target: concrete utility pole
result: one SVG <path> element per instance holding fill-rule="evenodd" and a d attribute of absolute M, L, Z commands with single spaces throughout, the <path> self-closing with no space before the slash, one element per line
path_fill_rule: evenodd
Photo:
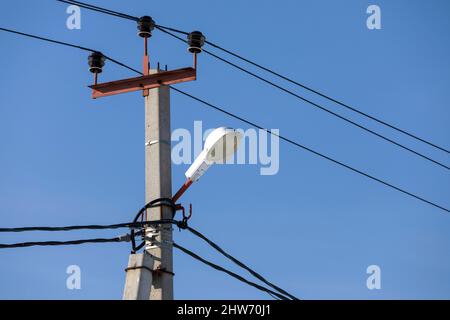
<path fill-rule="evenodd" d="M 171 140 L 170 117 L 170 90 L 169 85 L 184 82 L 196 80 L 197 56 L 206 40 L 200 31 L 193 31 L 188 36 L 188 50 L 194 55 L 194 66 L 167 71 L 150 70 L 148 50 L 148 40 L 155 25 L 154 21 L 148 16 L 142 16 L 138 22 L 138 35 L 144 39 L 144 51 L 142 76 L 101 83 L 97 83 L 98 75 L 102 70 L 106 57 L 99 52 L 93 52 L 89 57 L 90 70 L 94 75 L 94 84 L 89 86 L 92 90 L 93 99 L 129 92 L 142 91 L 145 101 L 145 195 L 146 203 L 162 198 L 170 199 L 175 202 L 188 186 L 184 186 L 172 199 L 171 172 Z M 145 230 L 145 249 L 142 254 L 134 253 L 138 248 L 133 247 L 133 251 L 129 258 L 123 300 L 164 300 L 173 299 L 173 250 L 172 237 L 173 229 L 171 224 L 148 226 Z M 171 219 L 174 208 L 163 205 L 158 207 L 149 208 L 146 213 L 147 221 L 153 221 L 163 219 Z"/>
<path fill-rule="evenodd" d="M 171 171 L 171 140 L 170 117 L 170 88 L 167 86 L 161 86 L 155 89 L 151 89 L 148 96 L 145 99 L 145 125 L 146 147 L 146 203 L 158 198 L 172 198 Z M 150 300 L 162 300 L 173 299 L 173 259 L 172 236 L 173 229 L 171 224 L 164 224 L 157 230 L 153 227 L 146 229 L 147 236 L 155 236 L 155 242 L 147 241 L 146 251 L 154 257 L 154 271 Z M 173 214 L 172 209 L 166 206 L 162 206 L 148 209 L 147 216 L 149 220 L 171 219 Z"/>
<path fill-rule="evenodd" d="M 151 285 L 153 280 L 152 278 L 154 261 L 151 255 L 144 253 L 140 254 L 136 253 L 134 254 L 130 254 L 129 259 L 128 266 L 126 270 L 126 279 L 123 297 L 124 300 L 150 300 Z"/>
<path fill-rule="evenodd" d="M 168 85 L 149 90 L 149 95 L 145 97 L 145 173 L 146 203 L 159 198 L 172 198 L 171 173 L 171 143 L 170 114 L 170 90 Z M 144 254 L 131 254 L 130 256 L 123 299 L 137 299 L 164 300 L 173 299 L 173 262 L 172 233 L 173 229 L 171 225 L 167 224 L 159 227 L 147 227 L 146 232 L 147 238 L 154 238 L 153 242 L 147 239 Z M 172 209 L 166 206 L 147 209 L 147 221 L 172 218 Z M 158 70 L 152 70 L 150 74 L 158 73 Z"/>

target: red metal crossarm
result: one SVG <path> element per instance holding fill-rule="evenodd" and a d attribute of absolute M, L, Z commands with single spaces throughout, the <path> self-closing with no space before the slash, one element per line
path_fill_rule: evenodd
<path fill-rule="evenodd" d="M 150 68 L 149 59 L 147 38 L 144 38 L 143 74 L 142 76 L 119 80 L 102 83 L 97 83 L 97 74 L 95 74 L 94 84 L 89 86 L 92 90 L 92 98 L 99 98 L 128 92 L 132 92 L 141 90 L 144 97 L 149 95 L 149 90 L 164 85 L 168 85 L 196 80 L 197 53 L 194 53 L 194 67 L 189 67 L 167 71 L 159 71 L 156 73 L 150 74 Z"/>
<path fill-rule="evenodd" d="M 167 71 L 163 71 L 158 73 L 109 82 L 89 86 L 92 90 L 92 99 L 123 93 L 155 88 L 164 85 L 169 85 L 182 82 L 196 80 L 196 69 L 189 67 Z"/>

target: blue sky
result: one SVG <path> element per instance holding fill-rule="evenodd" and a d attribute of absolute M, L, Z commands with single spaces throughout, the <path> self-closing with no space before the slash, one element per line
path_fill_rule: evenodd
<path fill-rule="evenodd" d="M 450 215 L 282 142 L 280 146 L 280 171 L 274 176 L 261 176 L 257 165 L 215 166 L 183 197 L 183 203 L 194 203 L 192 225 L 280 286 L 304 299 L 379 299 L 450 298 Z M 157 23 L 186 30 L 201 30 L 208 39 L 403 128 L 449 148 L 450 59 L 448 1 L 214 1 L 113 1 L 90 1 L 134 16 L 151 15 Z M 144 202 L 144 106 L 139 92 L 92 101 L 87 85 L 91 83 L 86 52 L 0 33 L 0 137 L 0 200 L 1 226 L 59 225 L 128 222 Z M 176 86 L 269 128 L 280 129 L 281 134 L 438 203 L 448 208 L 450 180 L 446 171 L 340 121 L 202 54 L 199 58 L 198 81 Z M 0 299 L 121 299 L 129 250 L 128 243 L 78 246 L 4 250 L 0 252 Z M 1 1 L 0 10 L 1 26 L 92 47 L 139 69 L 141 62 L 142 44 L 133 22 L 82 10 L 81 30 L 66 29 L 66 6 L 51 0 L 33 1 Z M 175 297 L 181 299 L 271 298 L 175 251 Z M 172 91 L 172 127 L 193 130 L 194 121 L 201 120 L 205 129 L 224 125 L 246 129 L 243 125 Z M 174 68 L 189 66 L 192 60 L 184 45 L 156 31 L 150 42 L 151 59 Z M 294 87 L 307 97 L 448 164 L 449 156 L 399 135 Z M 0 242 L 114 236 L 122 231 L 0 235 Z M 231 269 L 236 269 L 193 236 L 175 230 L 175 241 Z M 82 274 L 82 290 L 66 290 L 66 267 L 79 264 Z M 382 30 L 367 30 L 366 9 L 371 3 L 381 6 Z M 381 267 L 381 290 L 366 289 L 366 267 L 375 264 Z M 113 80 L 133 76 L 130 72 L 108 62 L 100 80 Z M 187 165 L 173 165 L 173 189 L 182 184 Z"/>

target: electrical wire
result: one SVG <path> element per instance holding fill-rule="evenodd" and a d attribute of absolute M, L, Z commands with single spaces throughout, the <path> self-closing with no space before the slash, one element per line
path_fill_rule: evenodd
<path fill-rule="evenodd" d="M 390 128 L 431 146 L 447 153 L 450 153 L 450 150 L 440 146 L 426 139 L 420 137 L 396 126 L 378 118 L 360 110 L 321 92 L 292 79 L 277 72 L 229 50 L 210 41 L 205 40 L 205 43 L 213 47 L 237 58 L 258 68 L 274 75 L 280 78 L 306 90 L 320 96 L 345 108 L 368 118 Z M 87 9 L 135 21 L 139 21 L 139 18 L 126 14 L 101 7 L 96 6 L 78 1 L 70 0 L 57 0 L 57 1 L 70 4 L 74 4 Z M 154 25 L 161 31 L 167 31 L 167 30 L 179 33 L 179 34 L 188 35 L 189 33 L 181 30 L 160 25 Z M 221 58 L 222 61 L 228 63 L 225 59 Z M 235 67 L 239 66 L 229 63 L 231 65 Z M 396 144 L 398 143 L 394 142 L 392 143 Z"/>
<path fill-rule="evenodd" d="M 290 144 L 305 150 L 327 160 L 332 162 L 361 175 L 391 188 L 437 208 L 450 213 L 450 210 L 442 206 L 421 197 L 396 186 L 392 184 L 362 171 L 344 163 L 312 149 L 288 138 L 280 135 L 269 130 L 255 123 L 245 119 L 230 112 L 226 111 L 226 110 L 208 102 L 176 88 L 172 86 L 169 87 L 177 92 L 201 103 L 215 110 L 225 114 L 233 118 L 252 126 L 256 128 L 264 131 Z"/>
<path fill-rule="evenodd" d="M 163 224 L 177 224 L 178 221 L 171 219 L 162 219 L 158 220 L 138 222 L 131 222 L 115 224 L 103 225 L 83 225 L 65 226 L 53 227 L 45 226 L 29 227 L 7 228 L 0 228 L 0 233 L 11 233 L 26 232 L 35 231 L 58 232 L 64 231 L 85 230 L 94 230 L 117 229 L 124 228 L 135 229 L 139 229 L 147 226 Z"/>
<path fill-rule="evenodd" d="M 229 254 L 218 245 L 209 239 L 204 235 L 198 231 L 191 227 L 187 226 L 186 229 L 196 236 L 200 238 L 210 245 L 210 246 L 240 267 L 248 271 L 252 275 L 259 280 L 263 282 L 284 295 L 285 295 L 294 300 L 299 300 L 297 298 L 286 291 L 265 279 L 263 276 L 253 270 L 242 262 L 237 259 Z"/>
<path fill-rule="evenodd" d="M 115 11 L 102 7 L 97 6 L 79 1 L 71 0 L 56 0 L 56 1 L 68 4 L 72 4 L 90 10 L 101 13 L 107 14 L 109 15 L 134 21 L 139 21 L 140 17 L 133 16 L 120 12 Z M 181 30 L 172 28 L 170 27 L 159 25 L 156 24 L 155 27 L 163 28 L 164 29 L 182 34 L 187 35 L 190 33 Z"/>
<path fill-rule="evenodd" d="M 28 227 L 6 228 L 0 228 L 0 233 L 7 232 L 54 231 L 63 231 L 82 230 L 86 229 L 90 230 L 109 229 L 128 228 L 141 230 L 136 234 L 128 234 L 113 238 L 102 238 L 62 241 L 38 241 L 7 244 L 0 244 L 0 249 L 19 248 L 38 246 L 52 246 L 75 245 L 90 243 L 125 242 L 133 241 L 135 235 L 139 234 L 143 234 L 143 229 L 150 225 L 173 224 L 178 226 L 182 229 L 187 229 L 194 235 L 204 240 L 223 255 L 241 267 L 260 280 L 267 284 L 280 293 L 279 294 L 256 284 L 241 277 L 236 274 L 203 259 L 199 261 L 204 262 L 218 270 L 225 272 L 238 279 L 259 289 L 263 288 L 267 293 L 276 298 L 280 298 L 289 299 L 284 296 L 286 296 L 294 300 L 299 299 L 288 293 L 284 290 L 274 285 L 256 272 L 223 250 L 216 244 L 198 231 L 188 226 L 186 222 L 182 221 L 178 221 L 171 219 L 160 219 L 160 220 L 140 222 L 134 222 L 104 225 L 83 225 L 55 227 Z M 139 217 L 142 211 L 152 207 L 167 205 L 162 203 L 161 199 L 157 199 L 142 208 L 136 217 Z M 178 246 L 183 252 L 183 249 L 193 253 L 186 249 Z"/>
<path fill-rule="evenodd" d="M 0 27 L 0 31 L 2 31 L 31 38 L 55 44 L 57 44 L 82 50 L 90 52 L 100 52 L 100 51 L 66 42 L 61 41 L 43 37 L 10 29 Z M 106 59 L 118 65 L 128 69 L 134 72 L 139 72 L 139 71 L 126 65 L 123 63 L 119 62 L 119 61 L 101 53 L 105 58 Z"/>
<path fill-rule="evenodd" d="M 277 297 L 283 300 L 291 300 L 283 295 L 262 286 L 258 284 L 248 280 L 241 276 L 225 268 L 211 262 L 203 258 L 191 251 L 181 246 L 174 242 L 173 241 L 173 246 L 186 254 L 199 261 L 217 270 L 225 273 L 238 280 L 262 291 L 268 293 Z"/>
<path fill-rule="evenodd" d="M 415 155 L 420 157 L 448 170 L 450 170 L 450 167 L 421 153 L 414 150 L 408 147 L 372 130 L 368 128 L 325 107 L 301 96 L 292 91 L 285 88 L 244 68 L 213 53 L 203 48 L 203 52 L 225 63 L 270 85 L 298 99 L 307 103 L 312 106 L 321 110 L 344 121 L 365 131 L 373 135 L 397 146 Z M 161 28 L 162 27 L 157 27 L 157 29 L 173 37 L 174 38 L 186 43 L 187 41 L 168 31 Z"/>
<path fill-rule="evenodd" d="M 138 71 L 138 70 L 128 66 L 127 65 L 112 58 L 103 54 L 104 57 L 108 60 L 114 63 L 127 69 L 131 71 L 140 73 L 140 71 Z"/>
<path fill-rule="evenodd" d="M 342 120 L 363 130 L 411 153 L 450 171 L 450 167 L 444 164 L 408 147 L 372 130 L 360 124 L 316 103 L 297 94 L 292 91 L 285 88 L 227 60 L 205 49 L 203 51 L 207 54 L 221 61 L 270 85 L 307 103 Z M 137 21 L 139 18 L 130 16 L 122 13 L 76 1 L 60 0 L 56 1 L 75 4 L 98 12 L 105 13 Z M 159 25 L 154 26 L 159 30 L 181 41 L 186 43 L 186 40 L 179 37 L 166 30 L 168 30 L 186 35 L 189 33 L 172 28 Z M 432 144 L 427 141 L 378 119 L 367 114 L 360 112 L 362 114 L 369 117 L 374 120 L 402 132 L 436 147 L 436 145 Z M 232 52 L 225 49 L 208 41 L 206 42 L 210 45 L 226 52 L 234 55 Z M 338 101 L 327 96 L 323 95 L 316 91 L 313 92 L 316 93 L 327 98 L 332 100 L 334 102 L 342 104 Z M 138 71 L 122 64 L 121 65 L 137 73 Z M 251 61 L 237 55 L 235 55 L 245 61 L 251 63 Z M 109 59 L 113 62 L 120 64 L 117 60 Z M 360 111 L 344 104 L 344 106 L 350 107 L 354 111 Z M 264 67 L 257 65 L 267 71 Z M 441 148 L 441 150 L 446 151 L 445 149 Z M 284 78 L 282 75 L 276 74 Z"/>
<path fill-rule="evenodd" d="M 286 77 L 223 48 L 208 41 L 205 42 L 212 46 L 288 81 L 338 104 L 418 140 L 428 144 L 448 153 L 449 151 L 430 142 L 407 132 L 345 104 L 328 96 Z M 303 146 L 288 139 L 280 136 L 251 122 L 246 120 L 182 91 L 172 87 L 171 88 L 180 93 L 246 123 L 275 135 L 285 141 L 298 146 L 324 158 L 334 162 L 374 180 L 382 183 L 388 186 L 443 210 L 449 212 L 449 210 L 371 176 Z M 65 241 L 28 242 L 12 244 L 0 244 L 0 248 L 11 248 L 35 246 L 71 245 L 89 243 L 119 242 L 130 241 L 130 235 L 128 235 L 108 239 L 102 238 Z M 0 232 L 44 231 L 63 231 L 83 229 L 112 229 L 124 227 L 133 228 L 142 227 L 143 223 L 124 223 L 126 224 L 104 225 L 70 226 L 66 227 L 37 227 L 15 228 L 0 228 Z M 279 294 L 250 281 L 226 269 L 204 259 L 175 243 L 173 244 L 176 248 L 196 259 L 243 282 L 261 290 L 276 298 L 287 299 L 287 298 Z M 263 282 L 293 298 L 295 298 L 280 288 L 272 284 L 238 260 L 227 253 L 217 245 L 199 232 L 188 226 L 189 231 L 198 236 L 204 240 L 223 255 L 248 271 Z M 289 91 L 208 51 L 203 50 L 208 54 L 259 79 L 299 98 L 319 108 L 324 109 L 324 108 Z M 85 8 L 127 19 L 138 21 L 137 17 L 128 16 L 111 10 L 101 10 L 101 8 L 75 1 L 71 1 L 57 0 L 57 1 L 81 6 Z M 95 52 L 97 51 L 88 48 L 19 32 L 4 28 L 0 28 L 0 30 L 72 47 L 88 51 Z M 351 121 L 349 122 L 403 148 L 437 164 L 449 169 L 448 167 L 382 136 Z M 110 61 L 137 73 L 141 72 L 109 57 L 105 56 Z M 157 24 L 157 28 L 164 32 L 164 29 L 181 33 L 186 35 L 189 33 Z M 331 112 L 333 114 L 344 120 L 347 119 Z"/>
<path fill-rule="evenodd" d="M 187 32 L 176 29 L 169 27 L 164 26 L 156 24 L 155 27 L 160 30 L 162 29 L 171 31 L 186 35 L 189 35 L 189 32 Z"/>
<path fill-rule="evenodd" d="M 44 41 L 61 45 L 79 49 L 82 50 L 92 52 L 98 52 L 98 51 L 85 47 L 77 45 L 76 45 L 66 42 L 55 40 L 34 35 L 28 33 L 18 32 L 20 31 L 0 27 L 0 30 L 3 31 L 11 33 L 28 37 Z"/>
<path fill-rule="evenodd" d="M 357 113 L 376 122 L 399 132 L 435 148 L 450 154 L 450 150 L 440 146 L 426 139 L 420 137 L 385 121 L 378 118 L 360 110 L 319 91 L 296 81 L 281 74 L 250 60 L 213 43 L 209 41 L 204 42 L 208 44 L 215 48 L 227 53 L 261 69 L 274 75 L 295 85 L 320 96 L 345 108 L 352 111 Z M 177 31 L 175 29 L 171 31 Z"/>
<path fill-rule="evenodd" d="M 343 102 L 319 91 L 299 82 L 292 79 L 277 72 L 272 69 L 266 67 L 240 55 L 222 47 L 210 41 L 206 40 L 205 39 L 205 43 L 213 47 L 239 59 L 256 67 L 304 89 L 330 101 L 372 120 L 376 122 L 399 132 L 435 148 L 450 154 L 450 150 L 440 146 L 426 139 L 422 138 L 415 134 L 409 132 L 396 126 L 367 113 L 349 105 L 349 104 Z M 161 28 L 167 30 L 176 32 L 182 34 L 189 34 L 183 31 L 163 26 L 158 26 Z"/>
<path fill-rule="evenodd" d="M 352 171 L 391 188 L 416 199 L 442 210 L 450 213 L 450 210 L 444 207 L 396 186 L 390 183 L 362 171 L 344 163 L 312 149 L 288 138 L 280 135 L 262 127 L 262 126 L 229 112 L 224 109 L 172 86 L 168 86 L 173 90 L 217 111 L 218 111 L 247 124 L 264 131 L 279 138 L 283 141 L 312 153 L 318 156 L 348 169 Z M 142 72 L 139 71 L 127 66 L 131 70 L 142 75 Z M 58 41 L 52 40 L 52 42 L 64 45 L 68 44 Z M 50 39 L 35 36 L 31 36 L 46 41 Z M 8 29 L 0 28 L 0 30 L 7 31 L 12 31 Z M 21 34 L 27 36 L 30 34 L 24 34 L 14 31 L 14 33 Z M 74 45 L 69 45 L 78 48 L 84 48 Z"/>
<path fill-rule="evenodd" d="M 270 293 L 267 293 L 275 300 L 282 300 L 280 299 L 279 298 L 275 296 Z"/>
<path fill-rule="evenodd" d="M 100 243 L 123 242 L 130 242 L 130 234 L 112 238 L 106 238 L 84 239 L 79 240 L 61 241 L 53 241 L 31 242 L 27 242 L 8 244 L 0 244 L 0 249 L 19 248 L 29 247 L 36 246 L 58 246 L 73 245 L 77 245 L 89 243 Z"/>
<path fill-rule="evenodd" d="M 134 21 L 139 21 L 139 18 L 126 14 L 115 11 L 97 6 L 90 4 L 78 1 L 68 0 L 56 0 L 56 1 L 68 4 L 75 5 L 90 10 L 122 18 Z"/>
<path fill-rule="evenodd" d="M 178 221 L 170 220 L 168 221 L 174 221 L 172 223 L 177 225 L 180 229 L 187 230 L 193 234 L 206 242 L 213 248 L 239 266 L 247 271 L 252 275 L 261 281 L 268 285 L 282 294 L 285 295 L 294 300 L 298 300 L 299 299 L 290 294 L 281 288 L 271 283 L 258 273 L 231 255 L 226 252 L 219 246 L 200 232 L 191 227 L 188 227 L 187 220 L 183 219 L 182 221 Z M 135 222 L 144 217 L 144 214 L 149 207 L 161 206 L 162 205 L 172 208 L 174 217 L 176 210 L 176 206 L 172 199 L 166 198 L 160 198 L 152 201 L 147 204 L 142 208 L 138 212 L 133 220 Z M 132 230 L 131 238 L 132 237 L 133 252 L 135 252 L 142 248 L 146 244 L 143 241 L 140 245 L 136 246 L 134 239 L 134 231 Z"/>

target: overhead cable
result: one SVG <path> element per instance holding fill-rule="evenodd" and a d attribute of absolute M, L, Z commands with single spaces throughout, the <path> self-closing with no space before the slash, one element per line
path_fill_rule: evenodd
<path fill-rule="evenodd" d="M 253 122 L 236 115 L 224 109 L 206 101 L 172 86 L 170 86 L 171 89 L 200 103 L 213 109 L 259 129 L 266 131 L 266 132 L 279 138 L 283 141 L 312 153 L 318 156 L 348 169 L 352 171 L 391 188 L 409 196 L 447 212 L 450 212 L 450 210 L 429 200 L 405 190 L 381 179 L 375 177 L 371 175 L 335 159 L 322 153 L 301 144 L 289 138 L 282 136 L 267 129 Z M 122 63 L 120 63 L 121 66 L 125 66 L 130 70 L 142 75 L 143 73 Z M 87 48 L 71 45 L 72 46 L 86 49 Z M 33 36 L 33 38 L 40 38 L 42 37 Z M 59 44 L 58 41 L 51 41 Z M 0 30 L 5 30 L 4 28 L 0 28 Z M 42 40 L 47 40 L 44 37 Z M 90 52 L 93 49 L 89 49 Z M 60 44 L 65 44 L 61 42 Z"/>
<path fill-rule="evenodd" d="M 354 107 L 308 86 L 281 74 L 269 68 L 255 62 L 221 46 L 213 42 L 206 40 L 205 42 L 209 45 L 241 60 L 282 79 L 339 105 L 347 109 L 357 113 L 376 122 L 399 132 L 447 153 L 450 153 L 448 149 L 440 146 L 426 139 L 420 137 L 396 126 L 369 114 Z M 64 3 L 77 5 L 81 7 L 101 13 L 107 14 L 134 21 L 139 21 L 138 17 L 133 16 L 120 12 L 78 1 L 70 0 L 56 0 Z M 190 33 L 170 27 L 159 25 L 157 23 L 156 27 L 161 30 L 176 32 L 180 34 L 187 35 Z M 233 63 L 231 65 L 236 67 Z M 221 61 L 225 62 L 227 61 L 223 60 Z"/>
<path fill-rule="evenodd" d="M 250 281 L 239 275 L 225 268 L 211 262 L 203 258 L 191 251 L 174 242 L 173 246 L 186 254 L 199 261 L 219 271 L 223 272 L 236 279 L 261 291 L 268 293 L 277 297 L 283 300 L 291 300 L 283 295 L 270 289 L 264 287 L 254 282 Z"/>
<path fill-rule="evenodd" d="M 217 55 L 205 49 L 201 50 L 211 56 L 237 69 L 282 91 L 308 104 L 325 112 L 367 132 L 373 135 L 407 151 L 445 169 L 450 170 L 450 167 L 443 163 L 433 159 L 400 143 L 397 142 L 364 126 L 331 110 L 300 95 L 273 82 L 232 62 Z M 156 27 L 161 31 L 181 41 L 186 43 L 186 40 L 160 27 Z"/>

